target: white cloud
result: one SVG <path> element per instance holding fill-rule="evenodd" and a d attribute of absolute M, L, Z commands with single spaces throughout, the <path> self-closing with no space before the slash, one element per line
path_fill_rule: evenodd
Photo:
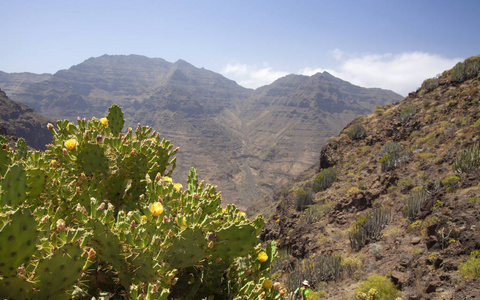
<path fill-rule="evenodd" d="M 353 54 L 336 49 L 331 52 L 331 57 L 337 62 L 336 66 L 326 69 L 322 68 L 306 67 L 298 70 L 297 74 L 310 76 L 325 71 L 350 83 L 364 87 L 379 88 L 392 90 L 404 96 L 420 87 L 424 80 L 433 77 L 454 66 L 462 58 L 446 58 L 439 55 L 422 52 L 406 52 L 398 54 L 387 53 L 385 54 Z M 249 88 L 256 88 L 261 86 L 270 84 L 277 79 L 291 73 L 287 72 L 274 70 L 266 63 L 261 66 L 235 63 L 229 64 L 220 72 L 225 76 L 236 81 L 240 85 Z"/>
<path fill-rule="evenodd" d="M 409 52 L 398 54 L 371 54 L 355 55 L 347 54 L 337 49 L 332 52 L 332 56 L 339 62 L 339 65 L 331 70 L 325 70 L 337 77 L 363 87 L 377 87 L 392 90 L 402 95 L 406 96 L 409 92 L 414 91 L 418 88 L 425 79 L 433 77 L 447 69 L 451 68 L 462 59 L 458 58 L 449 59 L 438 55 L 421 52 Z M 303 68 L 299 73 L 309 75 L 313 72 L 321 69 Z"/>
<path fill-rule="evenodd" d="M 244 87 L 251 88 L 257 88 L 261 86 L 267 85 L 271 83 L 277 79 L 285 76 L 289 74 L 288 72 L 279 71 L 275 71 L 270 67 L 266 64 L 261 67 L 254 65 L 249 65 L 236 63 L 234 64 L 229 64 L 220 72 L 225 76 L 236 81 L 240 85 Z"/>

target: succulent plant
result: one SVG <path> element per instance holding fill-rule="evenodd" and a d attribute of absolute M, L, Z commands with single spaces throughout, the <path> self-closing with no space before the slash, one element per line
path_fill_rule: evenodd
<path fill-rule="evenodd" d="M 135 131 L 130 128 L 123 133 L 123 112 L 114 104 L 105 118 L 88 120 L 78 118 L 76 125 L 68 120 L 58 121 L 56 126 L 48 124 L 54 138 L 45 152 L 30 151 L 20 139 L 12 150 L 4 139 L 0 139 L 0 198 L 2 205 L 0 217 L 0 298 L 82 299 L 108 295 L 134 298 L 155 299 L 179 298 L 184 299 L 197 299 L 212 298 L 231 299 L 236 297 L 257 298 L 262 292 L 266 299 L 279 299 L 279 293 L 269 285 L 265 289 L 270 265 L 275 259 L 276 247 L 272 242 L 263 250 L 257 237 L 265 223 L 260 216 L 251 221 L 234 205 L 221 206 L 221 197 L 214 186 L 198 181 L 195 169 L 191 168 L 186 188 L 172 181 L 171 175 L 175 168 L 177 149 L 149 127 L 139 125 Z M 258 260 L 258 254 L 261 250 L 265 259 Z"/>

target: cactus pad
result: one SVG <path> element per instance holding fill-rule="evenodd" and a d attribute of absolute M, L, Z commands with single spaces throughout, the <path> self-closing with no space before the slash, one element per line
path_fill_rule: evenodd
<path fill-rule="evenodd" d="M 8 149 L 7 144 L 0 143 L 0 176 L 3 176 L 7 170 L 9 165 L 11 164 L 11 154 L 9 150 Z"/>
<path fill-rule="evenodd" d="M 10 216 L 10 220 L 3 227 L 0 232 L 0 272 L 4 275 L 11 275 L 15 273 L 18 267 L 24 263 L 28 262 L 31 256 L 36 251 L 36 244 L 38 233 L 35 220 L 29 210 L 19 210 Z"/>
<path fill-rule="evenodd" d="M 183 268 L 195 265 L 205 256 L 205 251 L 207 244 L 200 228 L 187 228 L 180 232 L 178 236 L 173 239 L 173 245 L 167 249 L 165 258 L 170 264 L 174 268 Z"/>
<path fill-rule="evenodd" d="M 37 201 L 38 196 L 42 193 L 44 189 L 45 179 L 45 171 L 41 169 L 28 169 L 26 170 L 27 174 L 27 200 L 32 201 Z"/>
<path fill-rule="evenodd" d="M 258 240 L 256 236 L 256 230 L 254 226 L 250 225 L 233 225 L 221 229 L 216 233 L 217 239 L 213 242 L 213 246 L 211 250 L 212 257 L 218 257 L 225 259 L 233 258 L 244 255 L 251 251 L 258 244 Z"/>
<path fill-rule="evenodd" d="M 110 128 L 113 135 L 114 136 L 118 136 L 118 134 L 122 131 L 125 121 L 123 118 L 123 113 L 119 106 L 115 105 L 113 105 L 109 108 L 107 117 L 108 123 L 109 128 Z"/>
<path fill-rule="evenodd" d="M 81 168 L 85 174 L 90 175 L 94 173 L 106 173 L 108 170 L 108 160 L 105 155 L 104 150 L 101 146 L 94 144 L 85 144 L 82 148 L 78 155 L 77 160 Z"/>
<path fill-rule="evenodd" d="M 80 278 L 85 260 L 82 256 L 82 249 L 75 244 L 65 244 L 52 255 L 40 260 L 35 270 L 40 290 L 38 294 L 38 299 L 70 299 L 69 293 L 73 285 Z"/>
<path fill-rule="evenodd" d="M 30 299 L 34 298 L 31 295 L 34 285 L 33 283 L 26 280 L 26 279 L 14 276 L 9 277 L 4 277 L 3 280 L 0 280 L 0 294 L 2 298 L 15 299 Z"/>
<path fill-rule="evenodd" d="M 16 143 L 15 150 L 16 148 L 16 157 L 18 160 L 26 158 L 28 149 L 27 145 L 24 139 L 23 138 L 19 138 Z"/>
<path fill-rule="evenodd" d="M 8 169 L 3 180 L 2 189 L 1 202 L 3 206 L 8 205 L 6 206 L 15 207 L 21 205 L 25 201 L 26 197 L 26 172 L 25 172 L 22 164 L 16 163 L 11 166 Z"/>

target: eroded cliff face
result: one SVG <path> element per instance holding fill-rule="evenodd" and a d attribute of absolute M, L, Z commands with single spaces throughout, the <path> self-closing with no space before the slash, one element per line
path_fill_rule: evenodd
<path fill-rule="evenodd" d="M 373 110 L 374 106 L 399 101 L 402 97 L 392 92 L 378 89 L 367 89 L 352 85 L 326 73 L 309 76 L 289 75 L 255 91 L 244 88 L 216 73 L 193 66 L 182 60 L 170 63 L 162 59 L 153 59 L 137 55 L 123 56 L 104 56 L 92 58 L 67 70 L 60 71 L 45 80 L 24 84 L 12 94 L 12 98 L 29 105 L 50 118 L 75 120 L 79 116 L 83 118 L 103 117 L 110 105 L 115 103 L 121 106 L 125 114 L 126 126 L 135 128 L 138 123 L 151 126 L 163 137 L 170 140 L 180 148 L 175 181 L 184 182 L 191 166 L 196 167 L 201 178 L 218 186 L 226 203 L 235 203 L 245 209 L 269 194 L 284 181 L 297 175 L 316 162 L 318 153 L 326 138 L 336 135 L 347 123 L 360 114 L 365 114 Z"/>
<path fill-rule="evenodd" d="M 321 149 L 319 163 L 296 182 L 292 182 L 277 191 L 270 200 L 279 203 L 261 235 L 264 240 L 277 240 L 282 254 L 279 264 L 283 280 L 297 276 L 308 276 L 304 269 L 318 270 L 310 280 L 320 289 L 325 290 L 327 299 L 355 299 L 355 291 L 371 274 L 385 276 L 398 287 L 402 299 L 463 299 L 480 294 L 479 279 L 466 278 L 459 271 L 475 249 L 480 249 L 480 236 L 478 230 L 480 223 L 480 173 L 479 169 L 480 153 L 479 146 L 480 120 L 480 77 L 475 73 L 458 81 L 458 66 L 437 78 L 426 81 L 418 91 L 411 93 L 404 101 L 376 108 L 373 113 L 358 118 L 347 125 L 337 137 L 333 138 Z M 337 180 L 327 189 L 319 191 L 313 190 L 310 204 L 304 210 L 296 206 L 312 188 L 319 173 L 335 166 Z M 341 254 L 342 260 L 334 277 L 324 265 L 316 265 L 319 261 L 315 257 L 331 258 Z M 366 135 L 354 135 L 353 128 L 365 129 Z M 329 282 L 322 289 L 320 281 Z"/>
<path fill-rule="evenodd" d="M 52 122 L 51 120 L 37 113 L 31 108 L 23 104 L 15 102 L 8 98 L 6 94 L 0 89 L 0 125 L 2 129 L 0 134 L 5 135 L 10 135 L 24 138 L 29 146 L 35 149 L 44 150 L 47 143 L 51 143 L 52 135 L 47 128 L 47 123 Z"/>

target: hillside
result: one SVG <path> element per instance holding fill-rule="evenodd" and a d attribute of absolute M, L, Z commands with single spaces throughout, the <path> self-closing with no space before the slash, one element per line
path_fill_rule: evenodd
<path fill-rule="evenodd" d="M 480 279 L 464 277 L 458 270 L 480 265 L 472 251 L 480 249 L 478 230 L 480 226 L 480 153 L 478 142 L 480 130 L 480 109 L 478 103 L 480 96 L 480 57 L 476 56 L 458 64 L 451 70 L 445 71 L 440 77 L 426 80 L 419 89 L 400 102 L 379 107 L 372 113 L 354 120 L 322 148 L 318 167 L 303 174 L 300 180 L 278 190 L 271 199 L 278 204 L 262 234 L 263 240 L 277 240 L 281 255 L 276 267 L 275 277 L 295 289 L 306 278 L 328 299 L 356 299 L 355 290 L 365 285 L 366 279 L 373 275 L 381 275 L 385 282 L 376 284 L 379 292 L 381 287 L 391 292 L 389 299 L 395 299 L 394 290 L 388 283 L 395 283 L 402 299 L 468 299 L 480 295 Z"/>
<path fill-rule="evenodd" d="M 61 70 L 45 80 L 32 82 L 13 89 L 11 81 L 0 79 L 0 86 L 12 91 L 10 98 L 28 105 L 50 118 L 75 120 L 79 115 L 86 118 L 101 117 L 112 103 L 120 105 L 125 113 L 126 127 L 136 127 L 137 123 L 148 124 L 179 147 L 176 180 L 182 182 L 186 179 L 190 166 L 195 166 L 202 177 L 218 186 L 226 202 L 235 203 L 245 208 L 272 192 L 275 187 L 299 174 L 317 160 L 318 153 L 326 138 L 337 134 L 344 126 L 358 115 L 370 112 L 376 106 L 401 100 L 401 96 L 389 91 L 357 87 L 325 73 L 312 76 L 291 75 L 280 79 L 268 86 L 255 90 L 246 89 L 219 74 L 201 68 L 197 68 L 182 60 L 172 63 L 159 58 L 155 59 L 137 55 L 115 56 L 104 55 L 96 58 L 91 58 L 67 70 Z"/>
<path fill-rule="evenodd" d="M 25 139 L 28 146 L 40 150 L 44 150 L 46 144 L 51 142 L 53 136 L 47 128 L 47 123 L 52 122 L 53 124 L 53 121 L 37 113 L 31 108 L 21 103 L 17 103 L 8 98 L 6 94 L 0 89 L 0 134 L 12 137 L 12 136 L 21 137 Z"/>

